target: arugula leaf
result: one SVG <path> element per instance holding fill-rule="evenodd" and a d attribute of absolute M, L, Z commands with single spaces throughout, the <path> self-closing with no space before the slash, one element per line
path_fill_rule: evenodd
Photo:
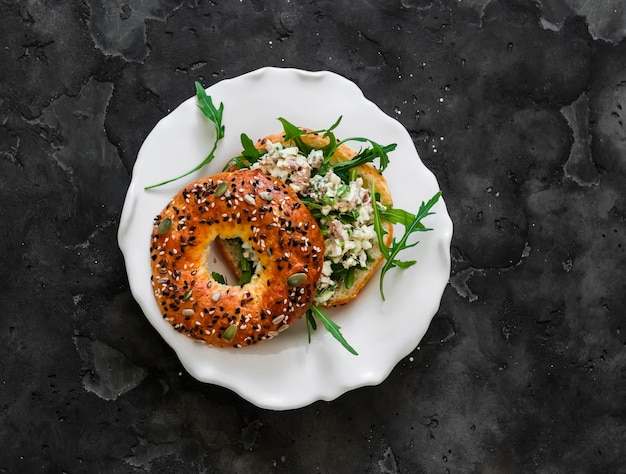
<path fill-rule="evenodd" d="M 314 217 L 318 220 L 324 217 L 321 211 L 322 207 L 323 206 L 319 204 L 310 199 L 302 197 L 300 198 L 302 202 L 309 210 L 313 216 Z M 321 226 L 320 229 L 322 229 Z"/>
<path fill-rule="evenodd" d="M 285 141 L 293 141 L 294 143 L 305 156 L 310 152 L 312 148 L 304 143 L 300 136 L 307 134 L 316 133 L 318 132 L 310 132 L 303 130 L 285 119 L 279 116 L 278 120 L 282 123 L 285 134 Z"/>
<path fill-rule="evenodd" d="M 330 137 L 331 135 L 335 136 L 332 133 L 332 131 L 336 129 L 342 120 L 343 116 L 339 116 L 335 123 L 328 128 L 325 132 L 324 136 Z"/>
<path fill-rule="evenodd" d="M 382 173 L 389 163 L 388 153 L 394 151 L 398 145 L 393 144 L 382 146 L 371 140 L 358 138 L 350 138 L 352 139 L 343 140 L 340 144 L 349 141 L 369 142 L 372 146 L 372 148 L 367 148 L 363 150 L 350 160 L 332 164 L 331 167 L 336 174 L 347 171 L 367 163 L 373 162 L 378 157 L 380 161 L 380 170 Z"/>
<path fill-rule="evenodd" d="M 349 170 L 349 182 L 356 181 L 356 180 L 358 177 L 358 173 L 356 169 L 354 168 L 353 168 Z"/>
<path fill-rule="evenodd" d="M 352 211 L 343 213 L 335 213 L 329 214 L 329 216 L 334 217 L 335 217 L 341 222 L 344 224 L 351 224 L 355 222 L 358 218 L 359 214 L 357 209 Z"/>
<path fill-rule="evenodd" d="M 329 156 L 333 154 L 336 148 L 338 141 L 333 132 L 338 126 L 343 118 L 340 115 L 336 122 L 324 132 L 323 137 L 329 139 L 329 143 L 322 150 L 323 156 Z"/>
<path fill-rule="evenodd" d="M 211 274 L 214 280 L 219 283 L 223 284 L 227 284 L 226 278 L 221 274 L 213 271 Z"/>
<path fill-rule="evenodd" d="M 244 133 L 241 133 L 240 138 L 243 149 L 240 155 L 231 159 L 223 168 L 224 171 L 228 170 L 234 163 L 238 169 L 245 169 L 250 168 L 252 164 L 256 163 L 260 157 L 266 153 L 266 150 L 259 151 L 255 146 L 253 141 Z"/>
<path fill-rule="evenodd" d="M 323 137 L 329 138 L 329 146 L 333 146 L 337 141 L 332 131 L 338 126 L 342 119 L 341 115 L 335 123 L 328 128 L 314 131 L 310 131 L 304 130 L 290 122 L 283 117 L 279 117 L 278 120 L 282 123 L 285 134 L 285 141 L 294 141 L 300 150 L 305 150 L 307 155 L 312 148 L 303 143 L 300 137 L 304 135 L 310 135 L 323 134 Z"/>
<path fill-rule="evenodd" d="M 317 331 L 317 324 L 315 319 L 311 311 L 307 311 L 305 317 L 306 322 L 307 324 L 307 328 L 308 342 L 310 345 L 311 341 L 311 329 L 315 331 L 316 329 Z"/>
<path fill-rule="evenodd" d="M 216 149 L 219 142 L 224 136 L 225 128 L 222 124 L 223 113 L 224 107 L 222 102 L 216 109 L 211 97 L 207 95 L 205 90 L 200 83 L 196 81 L 195 84 L 198 106 L 202 112 L 210 121 L 213 125 L 216 133 L 216 138 L 211 150 L 205 159 L 195 167 L 189 171 L 175 178 L 169 179 L 159 183 L 145 187 L 145 189 L 150 189 L 161 186 L 180 179 L 189 175 L 202 168 L 213 160 Z"/>
<path fill-rule="evenodd" d="M 198 102 L 198 106 L 205 116 L 207 116 L 215 126 L 218 140 L 222 139 L 224 137 L 225 129 L 222 123 L 222 119 L 224 107 L 221 102 L 219 108 L 215 108 L 211 97 L 207 95 L 205 90 L 201 84 L 197 81 L 195 81 L 196 95 Z"/>
<path fill-rule="evenodd" d="M 305 135 L 310 135 L 323 134 L 322 136 L 329 139 L 329 142 L 322 150 L 324 157 L 324 162 L 318 173 L 326 173 L 330 168 L 343 178 L 348 178 L 347 171 L 366 163 L 372 162 L 379 157 L 379 169 L 382 173 L 389 164 L 388 153 L 396 149 L 396 144 L 382 146 L 376 142 L 367 138 L 353 137 L 338 141 L 333 132 L 338 126 L 343 118 L 340 116 L 335 123 L 327 129 L 312 131 L 303 130 L 281 116 L 278 120 L 282 123 L 285 134 L 285 141 L 293 141 L 294 143 L 304 155 L 308 155 L 313 148 L 305 144 L 301 137 Z M 330 165 L 329 161 L 339 146 L 350 141 L 365 142 L 370 144 L 372 148 L 367 148 L 361 151 L 356 157 L 351 160 Z"/>
<path fill-rule="evenodd" d="M 346 288 L 349 289 L 353 286 L 354 282 L 355 271 L 355 267 L 350 267 L 347 271 L 344 283 Z"/>
<path fill-rule="evenodd" d="M 327 331 L 331 333 L 335 339 L 341 343 L 344 348 L 354 355 L 359 355 L 356 351 L 344 338 L 340 331 L 340 327 L 323 313 L 317 306 L 311 305 L 307 311 L 306 316 L 308 336 L 310 341 L 310 329 L 316 330 L 317 325 L 315 319 L 319 320 L 324 326 Z"/>
<path fill-rule="evenodd" d="M 241 142 L 243 149 L 242 156 L 246 158 L 252 163 L 256 162 L 261 155 L 260 151 L 256 148 L 253 141 L 243 132 L 240 137 Z"/>
<path fill-rule="evenodd" d="M 241 286 L 250 282 L 252 277 L 252 265 L 250 261 L 244 257 L 243 247 L 239 247 L 240 255 L 239 264 L 239 268 L 241 272 L 241 275 L 237 284 Z"/>
<path fill-rule="evenodd" d="M 226 164 L 223 168 L 223 171 L 227 171 L 231 166 L 234 163 L 237 167 L 239 170 L 249 168 L 250 164 L 245 157 L 241 156 L 238 156 L 233 158 L 228 162 Z"/>
<path fill-rule="evenodd" d="M 415 220 L 415 215 L 407 211 L 400 209 L 396 209 L 391 206 L 387 206 L 383 211 L 379 209 L 379 213 L 381 220 L 389 222 L 393 224 L 402 224 L 405 228 L 411 224 Z M 418 224 L 423 227 L 422 223 Z"/>
<path fill-rule="evenodd" d="M 398 240 L 394 237 L 389 248 L 384 241 L 385 230 L 382 226 L 381 217 L 381 212 L 376 204 L 373 206 L 374 214 L 374 226 L 381 252 L 385 258 L 385 262 L 382 268 L 380 278 L 380 291 L 383 301 L 385 300 L 384 291 L 384 277 L 389 270 L 396 267 L 401 268 L 407 268 L 417 263 L 414 260 L 404 261 L 396 259 L 397 255 L 403 250 L 416 246 L 418 241 L 408 245 L 407 240 L 411 234 L 421 231 L 428 231 L 432 229 L 425 228 L 421 223 L 421 220 L 430 215 L 434 214 L 431 210 L 441 196 L 441 191 L 439 191 L 426 203 L 422 202 L 418 212 L 414 217 L 412 221 L 403 223 L 405 227 L 405 231 L 402 237 Z M 374 195 L 374 189 L 372 189 L 372 195 Z M 403 217 L 407 217 L 408 213 L 407 214 Z"/>

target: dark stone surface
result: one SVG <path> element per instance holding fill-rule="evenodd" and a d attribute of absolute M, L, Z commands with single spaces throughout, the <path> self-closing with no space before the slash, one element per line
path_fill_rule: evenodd
<path fill-rule="evenodd" d="M 2 255 L 0 341 L 0 472 L 452 472 L 626 472 L 626 299 L 625 285 L 626 187 L 626 9 L 622 0 L 512 0 L 288 1 L 97 0 L 53 2 L 0 0 L 0 179 Z M 437 174 L 455 227 L 452 274 L 439 311 L 419 348 L 400 363 L 385 382 L 295 411 L 273 412 L 256 408 L 223 388 L 198 383 L 185 373 L 172 352 L 150 327 L 130 293 L 115 235 L 130 173 L 141 143 L 158 120 L 191 94 L 194 79 L 207 85 L 266 65 L 333 70 L 356 82 L 368 97 L 408 128 L 424 162 Z"/>

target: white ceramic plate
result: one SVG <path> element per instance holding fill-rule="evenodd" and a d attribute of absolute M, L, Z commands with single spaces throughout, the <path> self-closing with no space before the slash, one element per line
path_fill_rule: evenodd
<path fill-rule="evenodd" d="M 394 269 L 387 273 L 385 281 L 386 302 L 381 300 L 377 277 L 373 278 L 360 296 L 348 305 L 327 312 L 341 327 L 345 337 L 358 352 L 358 356 L 351 355 L 320 325 L 308 345 L 305 320 L 300 320 L 280 336 L 266 343 L 240 349 L 220 349 L 197 343 L 175 331 L 162 317 L 153 296 L 150 281 L 149 241 L 154 216 L 164 207 L 176 191 L 186 183 L 221 170 L 228 159 L 241 153 L 240 134 L 245 133 L 254 140 L 283 129 L 277 117 L 283 117 L 298 125 L 318 129 L 328 128 L 340 115 L 344 118 L 335 133 L 338 138 L 366 137 L 382 144 L 397 143 L 397 149 L 390 154 L 391 163 L 385 172 L 396 206 L 414 212 L 439 190 L 436 177 L 422 164 L 406 129 L 365 98 L 356 84 L 334 73 L 274 68 L 263 68 L 233 79 L 224 80 L 206 89 L 216 104 L 224 103 L 225 138 L 220 142 L 214 162 L 186 179 L 147 192 L 144 187 L 182 174 L 201 162 L 211 148 L 214 138 L 213 128 L 197 107 L 195 96 L 186 101 L 158 123 L 145 141 L 138 155 L 121 217 L 118 239 L 124 256 L 132 293 L 150 322 L 177 354 L 187 371 L 198 380 L 227 387 L 259 407 L 280 410 L 303 407 L 317 400 L 331 400 L 354 388 L 381 383 L 399 361 L 417 347 L 439 307 L 441 296 L 449 278 L 452 225 L 442 198 L 434 208 L 435 214 L 425 222 L 433 231 L 419 234 L 420 244 L 400 255 L 402 259 L 416 259 L 419 263 L 406 270 Z"/>

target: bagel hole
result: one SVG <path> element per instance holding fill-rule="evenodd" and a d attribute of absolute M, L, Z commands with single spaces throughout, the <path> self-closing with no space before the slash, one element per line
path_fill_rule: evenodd
<path fill-rule="evenodd" d="M 206 262 L 206 267 L 209 272 L 218 274 L 222 276 L 228 285 L 232 285 L 239 280 L 232 270 L 221 253 L 217 243 L 216 242 L 212 242 L 209 247 Z"/>
<path fill-rule="evenodd" d="M 216 241 L 212 242 L 209 249 L 209 254 L 207 260 L 207 268 L 210 272 L 220 274 L 224 279 L 226 284 L 232 286 L 240 286 L 240 280 L 239 275 L 234 272 L 230 264 L 229 266 L 228 259 L 236 266 L 240 266 L 243 259 L 242 248 L 242 240 L 239 238 L 224 238 L 220 236 L 220 244 Z M 254 262 L 249 262 L 249 271 L 248 278 L 255 276 L 256 266 Z M 229 254 L 229 258 L 222 254 L 222 249 Z M 217 275 L 213 275 L 215 279 L 218 280 Z"/>

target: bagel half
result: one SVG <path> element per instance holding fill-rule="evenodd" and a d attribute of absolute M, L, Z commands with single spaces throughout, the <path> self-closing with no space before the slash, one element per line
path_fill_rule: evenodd
<path fill-rule="evenodd" d="M 383 262 L 384 256 L 380 250 L 378 239 L 373 239 L 372 248 L 367 251 L 370 260 L 366 270 L 355 269 L 353 283 L 350 288 L 345 287 L 345 282 L 340 281 L 338 287 L 327 301 L 315 304 L 322 307 L 333 307 L 343 305 L 356 298 Z M 380 196 L 379 201 L 385 205 L 391 205 L 393 201 L 387 182 L 381 173 L 373 166 L 368 163 L 356 168 L 357 175 L 363 179 L 363 187 L 369 190 L 373 188 Z M 217 239 L 218 247 L 234 274 L 239 278 L 241 274 L 240 266 L 241 258 L 240 246 L 238 242 L 230 239 Z M 331 163 L 335 163 L 349 160 L 357 156 L 357 151 L 342 143 L 336 150 L 331 158 Z M 329 143 L 329 139 L 319 134 L 305 134 L 300 137 L 305 144 L 315 149 L 321 149 Z M 280 143 L 286 147 L 295 145 L 291 142 L 285 142 L 285 134 L 281 132 L 267 136 L 256 143 L 255 147 L 259 150 L 263 150 L 268 140 L 274 143 Z M 393 238 L 393 224 L 383 221 L 382 226 L 386 233 L 383 240 L 386 246 L 390 246 Z M 237 165 L 233 163 L 228 169 L 236 169 Z"/>
<path fill-rule="evenodd" d="M 197 340 L 221 347 L 227 346 L 236 347 L 248 346 L 277 336 L 305 313 L 312 302 L 323 264 L 324 240 L 315 219 L 289 186 L 256 169 L 221 173 L 190 183 L 180 190 L 155 218 L 150 245 L 153 293 L 163 317 L 178 331 Z M 208 265 L 210 244 L 219 237 L 230 239 L 238 238 L 247 243 L 256 256 L 256 270 L 249 282 L 241 285 L 227 285 L 216 280 Z"/>

